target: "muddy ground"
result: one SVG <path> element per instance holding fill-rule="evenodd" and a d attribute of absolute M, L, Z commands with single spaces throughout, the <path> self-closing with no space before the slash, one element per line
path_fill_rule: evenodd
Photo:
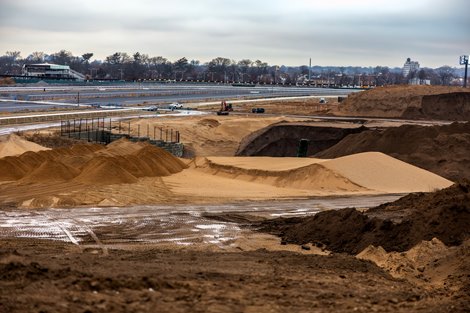
<path fill-rule="evenodd" d="M 51 241 L 11 239 L 7 240 L 2 239 L 0 251 L 0 312 L 353 312 L 463 312 L 460 302 L 439 291 L 430 291 L 403 280 L 395 279 L 374 264 L 345 255 L 323 256 L 261 250 L 250 252 L 231 253 L 182 250 L 164 250 L 145 245 L 136 247 L 132 250 L 112 250 L 105 256 L 97 249 L 79 250 L 77 246 Z"/>

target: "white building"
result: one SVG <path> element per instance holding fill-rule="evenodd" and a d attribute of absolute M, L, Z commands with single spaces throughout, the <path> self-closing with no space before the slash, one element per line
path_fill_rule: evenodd
<path fill-rule="evenodd" d="M 28 76 L 44 78 L 63 79 L 69 79 L 84 80 L 85 76 L 84 75 L 73 70 L 67 65 L 60 65 L 44 63 L 42 64 L 27 64 L 23 66 L 23 75 Z"/>
<path fill-rule="evenodd" d="M 402 72 L 403 76 L 406 77 L 410 74 L 409 73 L 413 71 L 416 72 L 418 71 L 420 66 L 418 62 L 416 61 L 411 61 L 410 57 L 409 59 L 408 57 L 403 67 Z"/>

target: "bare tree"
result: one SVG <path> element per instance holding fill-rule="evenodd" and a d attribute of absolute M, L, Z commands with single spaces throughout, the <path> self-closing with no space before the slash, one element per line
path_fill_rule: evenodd
<path fill-rule="evenodd" d="M 30 61 L 36 63 L 43 63 L 45 59 L 45 54 L 46 53 L 42 52 L 35 51 L 34 53 L 33 51 L 29 57 Z"/>
<path fill-rule="evenodd" d="M 440 79 L 441 86 L 442 85 L 450 85 L 451 80 L 455 77 L 455 73 L 454 69 L 449 66 L 445 65 L 447 66 L 443 66 L 437 69 L 437 73 Z"/>

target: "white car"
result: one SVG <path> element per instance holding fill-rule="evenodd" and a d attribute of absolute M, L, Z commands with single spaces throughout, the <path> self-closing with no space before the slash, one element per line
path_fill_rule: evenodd
<path fill-rule="evenodd" d="M 173 103 L 169 105 L 169 109 L 173 110 L 175 109 L 179 109 L 183 108 L 183 105 L 177 102 Z"/>

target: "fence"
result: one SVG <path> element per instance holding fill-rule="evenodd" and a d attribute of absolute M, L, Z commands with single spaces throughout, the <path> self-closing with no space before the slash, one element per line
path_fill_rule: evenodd
<path fill-rule="evenodd" d="M 162 148 L 179 157 L 183 156 L 183 145 L 180 141 L 180 132 L 171 128 L 146 125 L 143 130 L 140 124 L 132 128 L 130 122 L 114 121 L 110 118 L 87 118 L 83 119 L 61 120 L 60 131 L 61 136 L 78 139 L 101 144 L 106 144 L 124 138 L 134 142 L 141 141 L 148 141 L 149 143 Z"/>

